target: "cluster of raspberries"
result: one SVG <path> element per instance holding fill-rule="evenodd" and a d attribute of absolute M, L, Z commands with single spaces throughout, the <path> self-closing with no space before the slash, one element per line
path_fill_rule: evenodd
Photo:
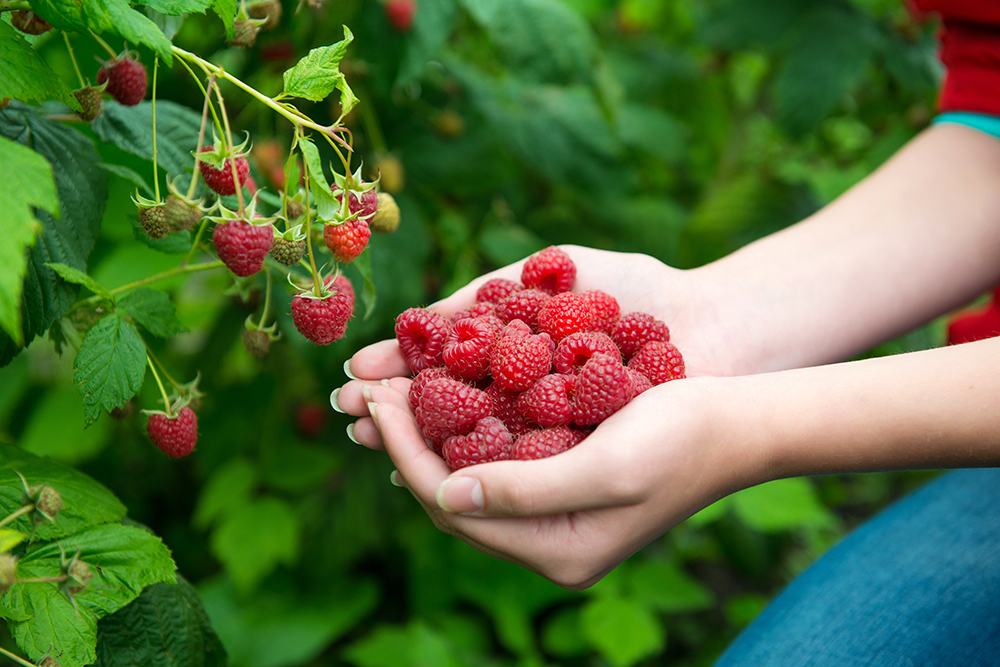
<path fill-rule="evenodd" d="M 395 332 L 399 347 L 415 376 L 408 397 L 421 432 L 452 469 L 499 460 L 532 460 L 553 456 L 576 445 L 599 424 L 645 390 L 667 381 L 685 377 L 683 357 L 669 341 L 668 325 L 646 313 L 634 312 L 623 315 L 615 298 L 599 290 L 572 293 L 577 268 L 567 254 L 551 246 L 525 260 L 520 283 L 498 278 L 484 283 L 477 292 L 475 305 L 448 318 L 425 308 L 410 308 L 396 317 Z"/>

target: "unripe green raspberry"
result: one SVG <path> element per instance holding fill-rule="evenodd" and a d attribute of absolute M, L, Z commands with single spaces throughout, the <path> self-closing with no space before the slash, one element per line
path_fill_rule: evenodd
<path fill-rule="evenodd" d="M 394 198 L 388 193 L 383 192 L 378 194 L 378 208 L 375 214 L 370 220 L 369 225 L 373 232 L 382 233 L 390 233 L 395 232 L 399 225 L 400 221 L 400 214 L 398 206 Z"/>
<path fill-rule="evenodd" d="M 230 43 L 239 48 L 247 48 L 253 46 L 256 40 L 259 29 L 258 25 L 250 19 L 237 19 L 234 23 L 235 34 Z"/>
<path fill-rule="evenodd" d="M 32 498 L 37 498 L 35 502 L 35 507 L 50 519 L 55 517 L 64 506 L 61 496 L 57 490 L 46 484 L 30 487 L 29 494 Z"/>
<path fill-rule="evenodd" d="M 305 206 L 297 200 L 289 198 L 286 203 L 286 209 L 288 220 L 294 220 L 305 214 Z"/>
<path fill-rule="evenodd" d="M 12 586 L 16 583 L 16 573 L 17 561 L 9 552 L 0 553 L 0 594 L 4 593 Z"/>
<path fill-rule="evenodd" d="M 157 205 L 146 208 L 140 208 L 138 217 L 140 224 L 143 228 L 148 236 L 153 239 L 162 239 L 166 237 L 169 231 L 164 205 Z"/>
<path fill-rule="evenodd" d="M 245 330 L 243 336 L 244 347 L 254 356 L 262 359 L 267 355 L 271 344 L 271 338 L 266 332 L 258 330 Z"/>
<path fill-rule="evenodd" d="M 75 560 L 70 567 L 67 574 L 68 578 L 66 581 L 68 593 L 75 594 L 87 587 L 94 574 L 90 565 L 80 560 Z"/>
<path fill-rule="evenodd" d="M 171 194 L 166 199 L 163 207 L 165 220 L 167 226 L 168 232 L 174 232 L 188 230 L 192 229 L 202 218 L 202 213 L 198 206 L 190 203 L 175 195 Z"/>
<path fill-rule="evenodd" d="M 306 248 L 306 243 L 304 239 L 297 240 L 285 238 L 279 236 L 274 239 L 271 249 L 271 255 L 277 261 L 287 266 L 292 266 L 298 263 L 304 255 Z"/>
<path fill-rule="evenodd" d="M 78 117 L 85 121 L 89 122 L 95 118 L 101 113 L 102 107 L 102 89 L 89 86 L 73 91 L 73 94 L 81 106 L 81 111 L 76 112 Z"/>

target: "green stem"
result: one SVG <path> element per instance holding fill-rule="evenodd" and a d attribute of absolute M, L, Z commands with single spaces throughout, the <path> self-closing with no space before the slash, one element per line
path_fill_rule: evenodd
<path fill-rule="evenodd" d="M 204 216 L 193 240 L 191 248 L 180 266 L 187 266 L 199 246 L 200 240 L 207 227 L 209 220 L 207 216 Z"/>
<path fill-rule="evenodd" d="M 310 188 L 308 172 L 308 162 L 303 158 L 303 167 L 305 195 L 304 200 L 306 221 L 305 219 L 306 230 L 305 229 L 310 267 L 314 285 L 314 292 L 317 297 L 322 298 L 322 293 L 321 284 L 316 266 L 311 236 L 311 219 L 310 196 Z"/>
<path fill-rule="evenodd" d="M 117 59 L 118 55 L 105 41 L 92 30 L 90 30 L 89 33 L 99 44 L 103 48 L 108 52 L 113 59 Z"/>
<path fill-rule="evenodd" d="M 115 295 L 143 286 L 182 274 L 206 270 L 210 270 L 225 267 L 224 263 L 220 260 L 212 261 L 188 266 L 182 265 L 174 268 L 133 282 L 110 290 L 111 295 Z M 96 295 L 75 303 L 71 310 L 74 310 L 84 305 L 101 301 L 104 298 Z"/>
<path fill-rule="evenodd" d="M 7 650 L 0 647 L 0 654 L 4 655 L 12 660 L 25 667 L 38 667 L 36 664 L 28 661 Z"/>
<path fill-rule="evenodd" d="M 225 134 L 229 149 L 232 150 L 235 146 L 224 101 L 221 90 L 216 80 L 214 87 L 225 129 Z M 245 204 L 242 192 L 243 188 L 243 184 L 238 177 L 237 167 L 235 158 L 232 157 L 228 159 L 239 206 L 239 214 L 241 218 L 245 219 Z"/>
<path fill-rule="evenodd" d="M 192 200 L 195 194 L 199 171 L 200 153 L 203 146 L 209 108 L 211 107 L 214 115 L 214 108 L 210 104 L 211 96 L 208 90 L 205 90 L 205 101 L 203 106 L 203 110 L 196 151 L 194 168 L 187 195 L 187 200 Z M 209 91 L 215 82 L 215 74 L 210 76 L 208 84 Z M 191 253 L 196 248 L 196 243 L 192 248 Z M 195 77 L 200 87 L 200 81 Z M 188 257 L 185 262 L 190 258 L 190 252 Z"/>
<path fill-rule="evenodd" d="M 342 144 L 347 150 L 351 150 L 350 146 L 334 133 L 332 127 L 320 125 L 296 111 L 292 111 L 286 106 L 265 95 L 226 72 L 222 68 L 212 64 L 196 55 L 176 46 L 172 46 L 172 50 L 176 55 L 196 63 L 208 74 L 213 73 L 220 78 L 227 80 L 265 105 L 283 116 L 295 126 L 313 129 Z"/>
<path fill-rule="evenodd" d="M 265 268 L 265 278 L 266 282 L 265 299 L 261 316 L 258 326 L 261 330 L 264 328 L 267 318 L 269 310 L 271 295 L 271 281 L 269 268 Z"/>
<path fill-rule="evenodd" d="M 87 85 L 83 77 L 76 58 L 67 32 L 63 31 L 63 35 L 74 70 L 80 83 L 81 88 Z"/>
<path fill-rule="evenodd" d="M 147 361 L 161 393 L 161 396 L 165 407 L 165 411 L 168 418 L 172 418 L 172 413 L 169 399 L 162 382 L 158 374 L 154 363 L 147 353 Z"/>
<path fill-rule="evenodd" d="M 20 584 L 35 583 L 58 583 L 68 580 L 68 575 L 60 575 L 62 576 L 49 577 L 20 578 L 16 579 L 16 583 Z"/>
<path fill-rule="evenodd" d="M 29 2 L 12 0 L 12 1 L 4 3 L 0 3 L 0 12 L 8 11 L 27 10 L 31 10 L 32 8 Z"/>
<path fill-rule="evenodd" d="M 160 192 L 158 176 L 157 153 L 156 105 L 157 80 L 158 66 L 158 54 L 154 59 L 153 85 L 151 97 L 152 123 L 152 136 L 153 166 L 154 178 L 155 198 L 157 202 L 160 202 Z"/>
<path fill-rule="evenodd" d="M 209 76 L 209 85 L 206 87 L 187 63 L 182 58 L 178 60 L 188 72 L 206 97 L 210 97 L 211 83 L 215 75 L 205 71 L 206 76 Z M 209 104 L 209 108 L 212 114 L 217 135 L 222 135 L 222 130 L 221 121 L 220 121 L 213 105 Z"/>
<path fill-rule="evenodd" d="M 147 345 L 146 347 L 147 351 L 147 355 L 157 365 L 158 365 L 161 371 L 171 385 L 179 391 L 183 391 L 184 387 L 175 380 L 171 376 L 164 365 L 155 355 Z"/>
<path fill-rule="evenodd" d="M 6 525 L 19 517 L 31 512 L 35 509 L 35 504 L 31 503 L 23 506 L 0 521 L 0 526 Z"/>

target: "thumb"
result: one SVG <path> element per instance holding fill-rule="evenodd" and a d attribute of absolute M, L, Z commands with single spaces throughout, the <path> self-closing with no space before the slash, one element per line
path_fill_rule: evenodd
<path fill-rule="evenodd" d="M 639 503 L 647 495 L 644 489 L 642 468 L 631 470 L 620 453 L 608 457 L 607 451 L 621 451 L 621 447 L 604 447 L 608 438 L 594 433 L 574 448 L 552 457 L 531 461 L 507 461 L 476 465 L 454 472 L 439 485 L 436 492 L 437 505 L 447 512 L 494 517 L 522 517 L 545 516 L 577 511 Z"/>

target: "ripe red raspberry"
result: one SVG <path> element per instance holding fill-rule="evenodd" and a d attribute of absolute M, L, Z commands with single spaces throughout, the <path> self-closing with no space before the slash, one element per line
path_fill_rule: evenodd
<path fill-rule="evenodd" d="M 398 32 L 405 33 L 409 32 L 412 28 L 417 8 L 417 4 L 416 0 L 388 0 L 384 6 L 384 11 L 386 16 L 390 23 Z"/>
<path fill-rule="evenodd" d="M 564 426 L 531 431 L 520 437 L 515 441 L 511 455 L 512 460 L 536 460 L 546 458 L 563 452 L 573 447 L 583 440 L 585 434 Z"/>
<path fill-rule="evenodd" d="M 628 372 L 620 361 L 609 355 L 595 354 L 583 367 L 578 376 L 573 398 L 573 412 L 575 422 L 580 425 L 598 424 L 613 414 L 628 402 L 630 385 Z"/>
<path fill-rule="evenodd" d="M 484 391 L 491 400 L 492 410 L 492 415 L 500 419 L 512 435 L 516 437 L 528 432 L 534 428 L 516 407 L 517 401 L 520 395 L 519 393 L 507 391 L 495 382 L 486 387 Z"/>
<path fill-rule="evenodd" d="M 462 382 L 445 378 L 439 378 L 427 382 L 422 391 L 415 415 L 418 427 L 424 436 L 434 441 L 442 442 L 453 435 L 464 435 L 472 431 L 479 420 L 491 416 L 491 403 L 489 397 L 482 391 Z"/>
<path fill-rule="evenodd" d="M 610 334 L 620 317 L 620 305 L 614 297 L 600 290 L 591 290 L 580 293 L 594 314 L 594 330 Z"/>
<path fill-rule="evenodd" d="M 517 407 L 526 418 L 543 427 L 567 426 L 573 419 L 573 413 L 571 403 L 571 398 L 576 382 L 576 376 L 556 373 L 543 376 L 529 389 L 520 395 L 517 402 Z"/>
<path fill-rule="evenodd" d="M 497 304 L 496 313 L 501 320 L 508 323 L 516 318 L 526 323 L 533 331 L 538 331 L 538 313 L 551 296 L 539 290 L 533 289 L 527 289 L 512 293 L 505 297 Z"/>
<path fill-rule="evenodd" d="M 494 278 L 489 280 L 479 287 L 476 293 L 476 301 L 497 304 L 503 299 L 514 292 L 521 291 L 525 289 L 522 284 L 514 281 L 502 278 Z"/>
<path fill-rule="evenodd" d="M 339 273 L 334 276 L 329 277 L 323 282 L 328 289 L 341 293 L 350 305 L 352 314 L 355 302 L 355 293 L 353 285 L 347 277 Z"/>
<path fill-rule="evenodd" d="M 344 263 L 349 263 L 355 260 L 365 249 L 371 236 L 370 226 L 364 220 L 357 219 L 339 224 L 324 224 L 324 242 L 337 261 Z"/>
<path fill-rule="evenodd" d="M 549 372 L 552 361 L 553 345 L 550 337 L 546 334 L 532 335 L 508 326 L 505 330 L 495 349 L 491 360 L 490 369 L 495 383 L 510 391 L 525 391 L 537 380 Z"/>
<path fill-rule="evenodd" d="M 358 214 L 356 220 L 361 220 L 367 223 L 378 211 L 378 194 L 373 187 L 361 193 L 360 201 L 356 191 L 351 190 L 348 202 L 348 211 L 350 215 Z M 342 202 L 343 191 L 335 184 L 331 186 L 331 190 L 338 202 Z"/>
<path fill-rule="evenodd" d="M 626 361 L 632 358 L 645 343 L 655 340 L 662 341 L 669 341 L 669 329 L 665 323 L 646 313 L 638 312 L 632 312 L 623 316 L 613 328 L 611 336 L 621 351 L 623 357 Z"/>
<path fill-rule="evenodd" d="M 685 365 L 681 354 L 675 346 L 669 342 L 653 340 L 645 344 L 628 363 L 629 368 L 645 375 L 654 386 L 673 380 L 685 378 Z"/>
<path fill-rule="evenodd" d="M 307 339 L 318 345 L 327 345 L 343 338 L 349 321 L 353 314 L 353 301 L 346 292 L 334 292 L 319 298 L 311 290 L 293 296 L 291 303 L 291 314 L 297 330 Z"/>
<path fill-rule="evenodd" d="M 538 314 L 538 327 L 541 332 L 547 333 L 557 342 L 569 335 L 574 333 L 592 331 L 594 327 L 594 313 L 581 295 L 569 292 L 562 292 L 554 296 L 542 306 Z"/>
<path fill-rule="evenodd" d="M 311 440 L 317 438 L 323 431 L 327 421 L 328 413 L 328 409 L 315 402 L 310 401 L 299 404 L 295 410 L 295 424 L 297 433 L 303 438 Z"/>
<path fill-rule="evenodd" d="M 456 373 L 446 366 L 437 366 L 424 369 L 417 373 L 410 386 L 408 393 L 408 401 L 411 408 L 415 412 L 419 404 L 420 397 L 426 384 L 432 380 L 442 378 L 462 381 L 462 378 Z"/>
<path fill-rule="evenodd" d="M 452 324 L 443 348 L 442 357 L 446 365 L 462 377 L 471 380 L 482 380 L 489 372 L 491 357 L 504 326 L 500 320 L 494 317 L 487 316 L 474 318 L 464 318 Z"/>
<path fill-rule="evenodd" d="M 477 464 L 509 459 L 513 443 L 513 437 L 500 420 L 494 417 L 486 417 L 479 420 L 472 432 L 465 435 L 452 436 L 445 441 L 442 448 L 445 461 L 454 470 Z"/>
<path fill-rule="evenodd" d="M 154 444 L 167 455 L 172 458 L 181 458 L 188 455 L 195 447 L 197 439 L 197 416 L 191 408 L 185 406 L 175 415 L 171 417 L 159 412 L 150 415 L 147 425 L 147 431 Z"/>
<path fill-rule="evenodd" d="M 259 226 L 250 224 L 243 220 L 234 220 L 229 222 L 216 225 L 213 234 L 213 242 L 220 259 L 236 276 L 245 277 L 253 275 L 260 271 L 273 242 L 273 227 L 269 224 Z"/>
<path fill-rule="evenodd" d="M 647 377 L 642 373 L 626 366 L 629 378 L 629 401 L 647 390 L 652 388 L 653 385 Z"/>
<path fill-rule="evenodd" d="M 552 295 L 568 291 L 572 288 L 576 274 L 576 267 L 570 257 L 562 250 L 553 245 L 527 258 L 522 269 L 521 282 L 528 288 L 535 288 Z"/>
<path fill-rule="evenodd" d="M 558 373 L 577 374 L 588 360 L 596 353 L 609 354 L 621 362 L 621 353 L 609 335 L 599 332 L 579 332 L 570 334 L 558 343 L 553 359 L 553 366 Z"/>
<path fill-rule="evenodd" d="M 396 317 L 395 334 L 401 351 L 411 370 L 416 373 L 426 368 L 443 365 L 442 353 L 449 329 L 449 321 L 437 312 L 422 308 L 409 308 Z"/>
<path fill-rule="evenodd" d="M 127 55 L 126 56 L 105 62 L 98 72 L 96 78 L 98 84 L 107 83 L 106 90 L 116 101 L 127 106 L 135 106 L 144 99 L 147 89 L 147 75 L 145 67 L 139 62 Z"/>
<path fill-rule="evenodd" d="M 451 316 L 450 321 L 453 324 L 462 319 L 478 317 L 486 315 L 495 316 L 496 309 L 494 304 L 486 302 L 481 302 L 457 312 Z"/>
<path fill-rule="evenodd" d="M 249 164 L 246 158 L 241 155 L 234 158 L 226 158 L 218 168 L 203 161 L 199 161 L 199 167 L 201 175 L 207 186 L 219 195 L 227 196 L 236 194 L 236 185 L 232 173 L 231 160 L 235 159 L 238 182 L 241 188 L 246 182 L 249 174 Z M 213 146 L 204 146 L 201 152 L 206 152 L 214 150 Z"/>

